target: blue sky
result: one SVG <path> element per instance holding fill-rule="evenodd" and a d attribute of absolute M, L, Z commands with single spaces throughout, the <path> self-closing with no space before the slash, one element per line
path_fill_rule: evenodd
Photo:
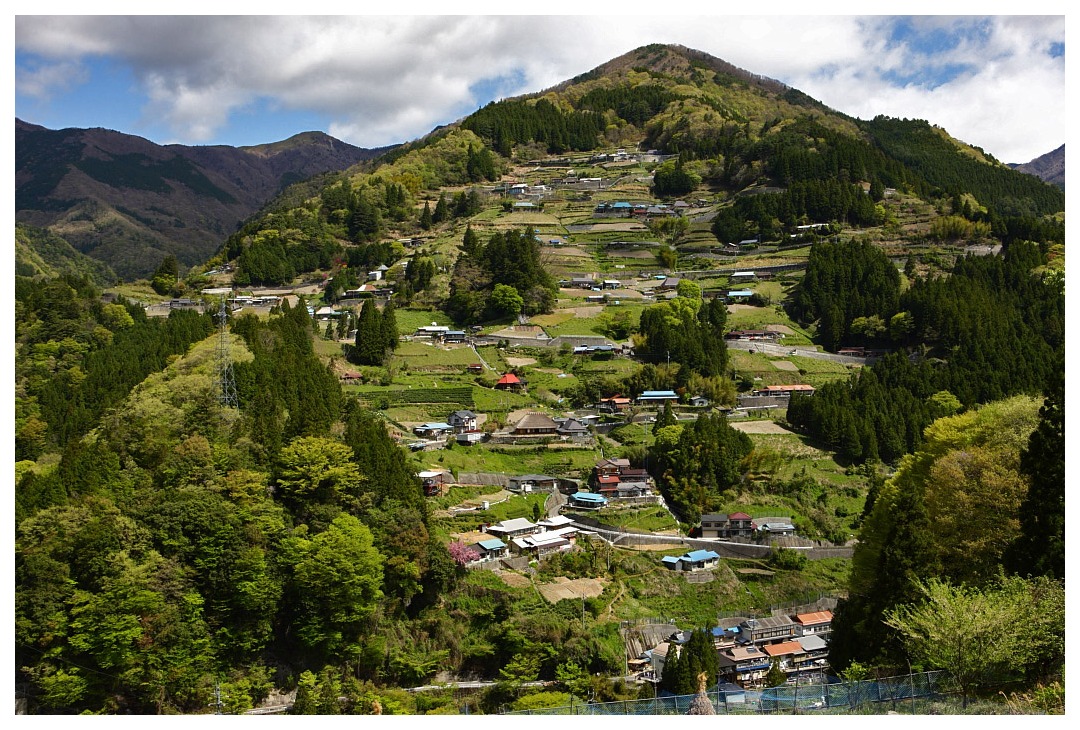
<path fill-rule="evenodd" d="M 879 114 L 925 119 L 1006 162 L 1023 162 L 1050 151 L 1066 141 L 1064 3 L 1031 2 L 1024 7 L 1043 16 L 705 15 L 687 11 L 661 16 L 627 13 L 625 5 L 586 4 L 588 15 L 354 16 L 125 16 L 134 7 L 111 9 L 111 16 L 24 15 L 48 10 L 40 3 L 17 9 L 14 25 L 15 117 L 50 128 L 103 126 L 164 143 L 249 145 L 279 140 L 303 131 L 320 130 L 358 146 L 373 147 L 412 140 L 497 98 L 544 89 L 649 42 L 678 43 L 704 51 L 750 71 L 781 80 L 840 111 L 865 119 Z M 469 11 L 484 13 L 486 3 L 470 3 Z M 185 4 L 185 12 L 198 12 L 199 5 Z M 1005 3 L 983 3 L 990 12 Z M 904 5 L 919 12 L 921 3 Z M 927 5 L 940 10 L 951 3 Z"/>

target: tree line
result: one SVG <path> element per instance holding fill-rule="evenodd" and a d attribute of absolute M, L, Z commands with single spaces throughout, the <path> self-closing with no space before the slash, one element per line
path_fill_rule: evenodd
<path fill-rule="evenodd" d="M 445 305 L 445 312 L 456 322 L 464 324 L 516 316 L 520 314 L 532 315 L 550 312 L 554 308 L 557 283 L 541 262 L 540 243 L 530 229 L 514 230 L 494 233 L 485 244 L 471 228 L 467 227 L 463 237 L 462 249 L 454 265 L 450 283 L 450 294 Z"/>
<path fill-rule="evenodd" d="M 821 439 L 845 459 L 891 461 L 918 448 L 923 430 L 936 417 L 949 415 L 949 411 L 1014 395 L 1039 392 L 1055 371 L 1064 345 L 1064 296 L 1062 280 L 1051 272 L 1040 273 L 1044 258 L 1037 244 L 1017 242 L 997 256 L 958 258 L 949 276 L 918 280 L 898 298 L 894 316 L 885 308 L 872 315 L 893 327 L 899 316 L 903 326 L 895 327 L 896 343 L 905 347 L 842 381 L 825 384 L 811 397 L 793 395 L 787 418 L 795 428 Z M 816 277 L 808 297 L 844 302 L 848 294 Z"/>
<path fill-rule="evenodd" d="M 312 353 L 313 324 L 303 304 L 283 307 L 266 322 L 248 314 L 232 322 L 239 412 L 219 403 L 213 339 L 145 378 L 120 407 L 101 414 L 91 434 L 70 440 L 56 465 L 25 463 L 17 483 L 16 595 L 16 662 L 37 706 L 60 712 L 162 713 L 207 711 L 217 682 L 240 710 L 270 690 L 271 668 L 284 656 L 296 667 L 361 661 L 361 679 L 406 680 L 414 653 L 408 641 L 385 628 L 405 623 L 458 578 L 448 552 L 429 532 L 427 508 L 419 483 L 378 417 L 342 395 L 336 376 Z M 143 358 L 161 348 L 142 338 Z"/>

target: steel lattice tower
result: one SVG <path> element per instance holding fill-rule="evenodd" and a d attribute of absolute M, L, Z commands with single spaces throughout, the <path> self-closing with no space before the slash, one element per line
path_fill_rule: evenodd
<path fill-rule="evenodd" d="M 219 322 L 219 333 L 217 349 L 217 361 L 216 366 L 219 401 L 223 406 L 237 408 L 238 402 L 235 382 L 230 354 L 230 337 L 227 326 L 228 318 L 226 299 L 222 297 L 217 315 Z"/>

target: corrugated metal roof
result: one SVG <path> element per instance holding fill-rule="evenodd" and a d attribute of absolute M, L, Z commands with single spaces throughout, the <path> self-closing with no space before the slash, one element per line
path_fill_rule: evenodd
<path fill-rule="evenodd" d="M 488 528 L 489 530 L 514 531 L 524 529 L 529 529 L 536 526 L 525 518 L 513 518 L 515 519 L 505 520 Z"/>
<path fill-rule="evenodd" d="M 802 647 L 804 651 L 818 651 L 827 648 L 828 644 L 821 636 L 811 634 L 797 639 L 798 642 Z"/>
<path fill-rule="evenodd" d="M 817 612 L 799 614 L 795 616 L 795 621 L 801 624 L 806 625 L 832 622 L 833 616 L 830 611 L 821 611 Z"/>
<path fill-rule="evenodd" d="M 787 641 L 775 644 L 767 644 L 762 647 L 766 653 L 773 657 L 792 654 L 804 653 L 804 649 L 800 643 L 796 641 Z"/>

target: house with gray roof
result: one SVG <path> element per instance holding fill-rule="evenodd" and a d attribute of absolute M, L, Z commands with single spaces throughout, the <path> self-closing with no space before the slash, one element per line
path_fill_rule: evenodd
<path fill-rule="evenodd" d="M 551 476 L 536 474 L 525 474 L 527 475 L 509 476 L 506 487 L 508 491 L 523 493 L 542 491 L 550 492 L 556 489 L 558 484 L 557 478 Z"/>
<path fill-rule="evenodd" d="M 499 535 L 505 538 L 512 538 L 532 534 L 539 530 L 537 525 L 524 518 L 514 518 L 516 519 L 504 520 L 496 524 L 490 525 L 485 528 L 485 532 L 494 535 Z"/>
<path fill-rule="evenodd" d="M 740 632 L 746 641 L 757 644 L 788 640 L 798 635 L 798 628 L 788 615 L 779 615 L 760 618 L 750 618 L 739 625 Z"/>
<path fill-rule="evenodd" d="M 545 414 L 533 412 L 534 413 L 528 413 L 515 424 L 512 431 L 513 435 L 555 435 L 559 425 L 549 416 Z"/>
<path fill-rule="evenodd" d="M 461 433 L 467 431 L 472 431 L 477 429 L 477 418 L 476 414 L 468 410 L 458 410 L 451 413 L 447 419 L 447 423 L 454 428 L 455 433 Z"/>

